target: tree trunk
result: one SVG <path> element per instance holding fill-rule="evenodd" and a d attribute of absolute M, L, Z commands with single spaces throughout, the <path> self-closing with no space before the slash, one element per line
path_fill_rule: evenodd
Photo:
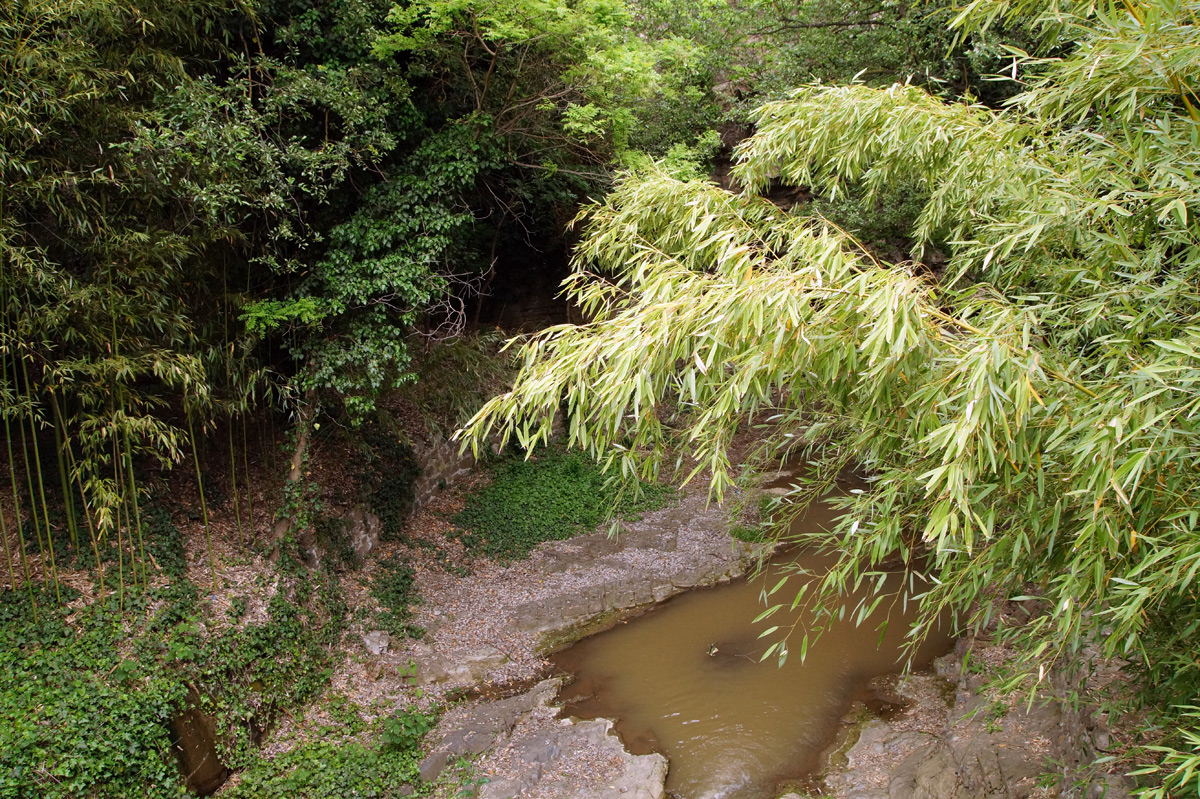
<path fill-rule="evenodd" d="M 315 390 L 309 390 L 304 396 L 300 406 L 296 437 L 296 446 L 290 461 L 289 472 L 286 480 L 284 493 L 285 503 L 280 516 L 275 524 L 272 537 L 274 544 L 271 555 L 271 561 L 277 561 L 280 553 L 280 544 L 296 527 L 297 517 L 304 515 L 297 512 L 303 509 L 297 505 L 306 501 L 303 490 L 299 486 L 305 475 L 305 466 L 311 438 L 312 425 L 316 410 Z M 310 551 L 314 543 L 314 532 L 309 525 L 303 525 L 297 530 L 299 547 L 306 560 L 311 560 Z M 296 502 L 288 502 L 289 495 L 294 498 Z"/>

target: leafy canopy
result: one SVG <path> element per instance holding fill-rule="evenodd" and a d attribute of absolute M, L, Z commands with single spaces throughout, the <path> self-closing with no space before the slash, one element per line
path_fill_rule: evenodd
<path fill-rule="evenodd" d="M 1017 631 L 1021 666 L 1034 682 L 1093 643 L 1142 669 L 1144 694 L 1178 704 L 1196 701 L 1200 667 L 1191 654 L 1200 619 L 1195 590 L 1200 563 L 1197 449 L 1200 375 L 1200 223 L 1200 116 L 1197 112 L 1196 2 L 1036 3 L 976 0 L 955 21 L 964 34 L 1005 19 L 1030 18 L 1055 58 L 1024 58 L 1023 70 L 1038 76 L 1003 111 L 942 101 L 913 86 L 807 86 L 758 110 L 756 134 L 737 153 L 741 194 L 653 173 L 632 174 L 582 216 L 585 230 L 566 289 L 592 318 L 588 325 L 553 327 L 522 345 L 524 366 L 512 391 L 489 402 L 464 431 L 474 447 L 496 429 L 530 447 L 545 442 L 565 396 L 568 442 L 633 476 L 652 477 L 668 465 L 666 452 L 686 452 L 711 474 L 711 489 L 719 498 L 732 482 L 727 450 L 733 434 L 756 418 L 771 417 L 763 458 L 801 451 L 818 466 L 797 498 L 814 499 L 850 463 L 870 471 L 870 489 L 842 500 L 847 511 L 835 531 L 806 535 L 806 542 L 841 548 L 840 562 L 818 585 L 832 613 L 847 588 L 874 577 L 895 552 L 924 590 L 916 635 L 952 608 L 966 626 L 987 623 L 994 598 L 1026 594 L 1042 599 L 1039 612 Z M 912 232 L 914 261 L 880 263 L 832 224 L 783 212 L 757 195 L 777 181 L 833 196 L 853 185 L 875 192 L 913 181 L 929 194 Z M 1195 785 L 1188 755 L 1167 749 L 1165 786 Z M 934 244 L 949 256 L 941 274 L 917 260 Z"/>

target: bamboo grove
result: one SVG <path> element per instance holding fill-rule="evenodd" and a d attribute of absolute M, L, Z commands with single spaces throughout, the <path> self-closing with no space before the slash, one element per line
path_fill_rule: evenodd
<path fill-rule="evenodd" d="M 524 367 L 513 390 L 487 404 L 465 432 L 474 444 L 496 429 L 530 447 L 544 442 L 564 395 L 570 443 L 644 478 L 682 464 L 663 453 L 688 452 L 693 477 L 705 469 L 718 498 L 731 486 L 727 450 L 739 429 L 767 420 L 766 457 L 804 456 L 815 472 L 793 497 L 802 505 L 827 489 L 839 471 L 854 464 L 868 472 L 870 489 L 841 500 L 847 512 L 835 531 L 808 535 L 805 542 L 841 552 L 840 562 L 818 585 L 828 611 L 866 617 L 872 607 L 840 607 L 847 588 L 880 579 L 889 558 L 900 552 L 923 607 L 915 638 L 950 610 L 964 627 L 981 628 L 991 620 L 995 599 L 1021 598 L 1040 608 L 1024 625 L 1002 630 L 1020 653 L 1012 684 L 1040 691 L 1049 674 L 1098 654 L 1125 659 L 1141 672 L 1141 696 L 1162 736 L 1144 771 L 1162 781 L 1144 796 L 1176 796 L 1195 790 L 1200 754 L 1188 726 L 1200 699 L 1195 643 L 1200 627 L 1200 472 L 1196 472 L 1200 221 L 1197 5 L 1191 2 L 1035 3 L 975 0 L 956 21 L 963 33 L 1022 16 L 1044 37 L 1043 58 L 1012 50 L 1013 74 L 1025 69 L 1026 87 L 1003 111 L 939 99 L 916 87 L 810 86 L 756 112 L 756 132 L 738 151 L 741 194 L 652 172 L 632 175 L 581 216 L 584 233 L 568 290 L 594 317 L 588 326 L 551 328 L 523 345 Z M 886 263 L 820 216 L 785 213 L 757 195 L 780 182 L 830 197 L 853 190 L 877 198 L 904 180 L 922 186 L 925 202 L 912 227 L 913 261 Z M 817 629 L 775 640 L 773 653 L 803 652 Z M 919 260 L 935 247 L 948 255 L 945 263 Z"/>
<path fill-rule="evenodd" d="M 542 2 L 412 4 L 407 17 L 383 0 L 244 2 L 236 0 L 22 0 L 0 8 L 0 411 L 5 423 L 4 570 L 11 586 L 58 585 L 58 561 L 68 555 L 94 564 L 101 596 L 148 581 L 140 517 L 150 489 L 160 490 L 171 469 L 190 470 L 207 529 L 204 477 L 216 474 L 239 522 L 252 516 L 248 452 L 256 445 L 275 456 L 276 424 L 298 419 L 299 454 L 319 406 L 352 426 L 371 414 L 378 394 L 411 380 L 409 338 L 426 323 L 436 332 L 483 279 L 507 237 L 548 236 L 559 209 L 604 178 L 600 166 L 613 157 L 616 121 L 662 118 L 649 101 L 682 94 L 682 81 L 707 82 L 705 73 L 672 76 L 649 41 L 633 47 L 625 41 L 632 18 L 620 2 L 576 8 Z M 682 101 L 669 122 L 683 128 L 691 106 Z M 639 126 L 640 144 L 667 129 Z M 625 59 L 616 83 L 607 63 Z M 466 60 L 457 43 L 471 31 Z"/>
<path fill-rule="evenodd" d="M 171 469 L 189 470 L 206 520 L 204 475 L 217 476 L 235 505 L 239 526 L 249 513 L 249 453 L 292 423 L 301 461 L 313 418 L 327 412 L 354 426 L 372 413 L 379 395 L 413 379 L 409 348 L 414 331 L 457 330 L 465 301 L 497 280 L 493 269 L 506 250 L 562 244 L 562 227 L 586 195 L 603 193 L 615 166 L 667 155 L 694 170 L 716 145 L 721 111 L 712 87 L 726 76 L 762 69 L 764 92 L 836 50 L 830 78 L 865 60 L 881 73 L 920 70 L 927 80 L 958 81 L 972 72 L 963 47 L 947 51 L 946 4 L 871 16 L 871 3 L 818 2 L 796 20 L 798 35 L 770 30 L 784 10 L 769 0 L 749 4 L 546 0 L 431 0 L 395 5 L 387 0 L 19 0 L 0 8 L 0 406 L 6 425 L 6 573 L 11 585 L 55 582 L 59 554 L 105 562 L 104 592 L 146 580 L 139 538 L 141 507 Z M 849 51 L 809 22 L 844 13 L 862 19 Z"/>

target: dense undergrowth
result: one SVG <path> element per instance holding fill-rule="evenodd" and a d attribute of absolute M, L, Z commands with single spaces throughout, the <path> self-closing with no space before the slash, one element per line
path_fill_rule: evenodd
<path fill-rule="evenodd" d="M 337 574 L 304 568 L 285 548 L 277 573 L 258 578 L 268 598 L 264 614 L 252 622 L 244 618 L 246 603 L 236 599 L 220 619 L 204 588 L 186 579 L 180 536 L 163 508 L 147 512 L 149 540 L 162 557 L 149 561 L 162 566 L 145 588 L 131 587 L 87 604 L 77 592 L 62 586 L 62 602 L 56 602 L 49 587 L 29 592 L 0 589 L 0 796 L 5 799 L 160 798 L 188 795 L 172 750 L 171 722 L 194 694 L 200 696 L 200 710 L 215 720 L 217 754 L 225 765 L 242 772 L 232 797 L 383 797 L 416 780 L 416 761 L 420 735 L 392 735 L 373 746 L 347 736 L 390 729 L 427 731 L 430 722 L 424 716 L 387 719 L 380 730 L 368 730 L 361 720 L 340 725 L 342 739 L 327 729 L 317 744 L 305 744 L 281 758 L 263 759 L 258 741 L 280 715 L 305 707 L 326 689 L 348 615 Z"/>
<path fill-rule="evenodd" d="M 469 550 L 492 558 L 513 559 L 523 557 L 543 541 L 562 540 L 593 529 L 608 517 L 629 518 L 661 506 L 671 497 L 672 490 L 660 484 L 642 484 L 636 492 L 608 479 L 596 463 L 578 454 L 559 450 L 550 450 L 529 459 L 510 457 L 493 466 L 491 483 L 469 497 L 463 510 L 453 520 L 464 532 L 459 536 Z"/>
<path fill-rule="evenodd" d="M 425 792 L 430 786 L 421 784 L 418 769 L 421 739 L 436 723 L 436 712 L 400 711 L 384 719 L 379 730 L 371 730 L 354 708 L 350 706 L 337 716 L 334 723 L 317 729 L 314 740 L 273 759 L 260 759 L 223 795 L 231 799 L 388 799 Z M 378 732 L 378 743 L 369 746 L 356 738 L 366 732 Z"/>

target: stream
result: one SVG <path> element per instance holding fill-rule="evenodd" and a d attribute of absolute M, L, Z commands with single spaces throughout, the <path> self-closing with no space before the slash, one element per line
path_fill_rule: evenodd
<path fill-rule="evenodd" d="M 678 799 L 772 799 L 781 785 L 798 781 L 818 768 L 822 751 L 831 746 L 841 720 L 855 700 L 869 699 L 867 684 L 874 677 L 898 671 L 902 664 L 902 645 L 914 608 L 907 602 L 901 573 L 889 575 L 880 591 L 888 597 L 860 627 L 851 618 L 831 624 L 801 659 L 800 633 L 814 618 L 803 602 L 790 613 L 786 606 L 767 621 L 751 623 L 764 609 L 760 592 L 774 586 L 792 563 L 818 574 L 833 561 L 829 555 L 792 551 L 777 555 L 761 574 L 721 586 L 687 592 L 574 645 L 551 658 L 558 670 L 574 676 L 559 695 L 566 716 L 615 719 L 617 732 L 631 753 L 661 752 L 670 760 L 666 791 Z M 914 668 L 921 668 L 950 647 L 949 629 L 928 638 L 915 653 Z M 769 645 L 794 624 L 790 656 L 781 667 L 775 654 L 760 660 Z M 828 525 L 834 517 L 829 507 L 816 505 L 794 525 Z M 803 581 L 814 578 L 793 574 L 772 600 L 789 604 Z M 869 594 L 865 591 L 850 598 L 851 607 Z M 760 639 L 759 634 L 773 625 L 780 630 Z"/>

